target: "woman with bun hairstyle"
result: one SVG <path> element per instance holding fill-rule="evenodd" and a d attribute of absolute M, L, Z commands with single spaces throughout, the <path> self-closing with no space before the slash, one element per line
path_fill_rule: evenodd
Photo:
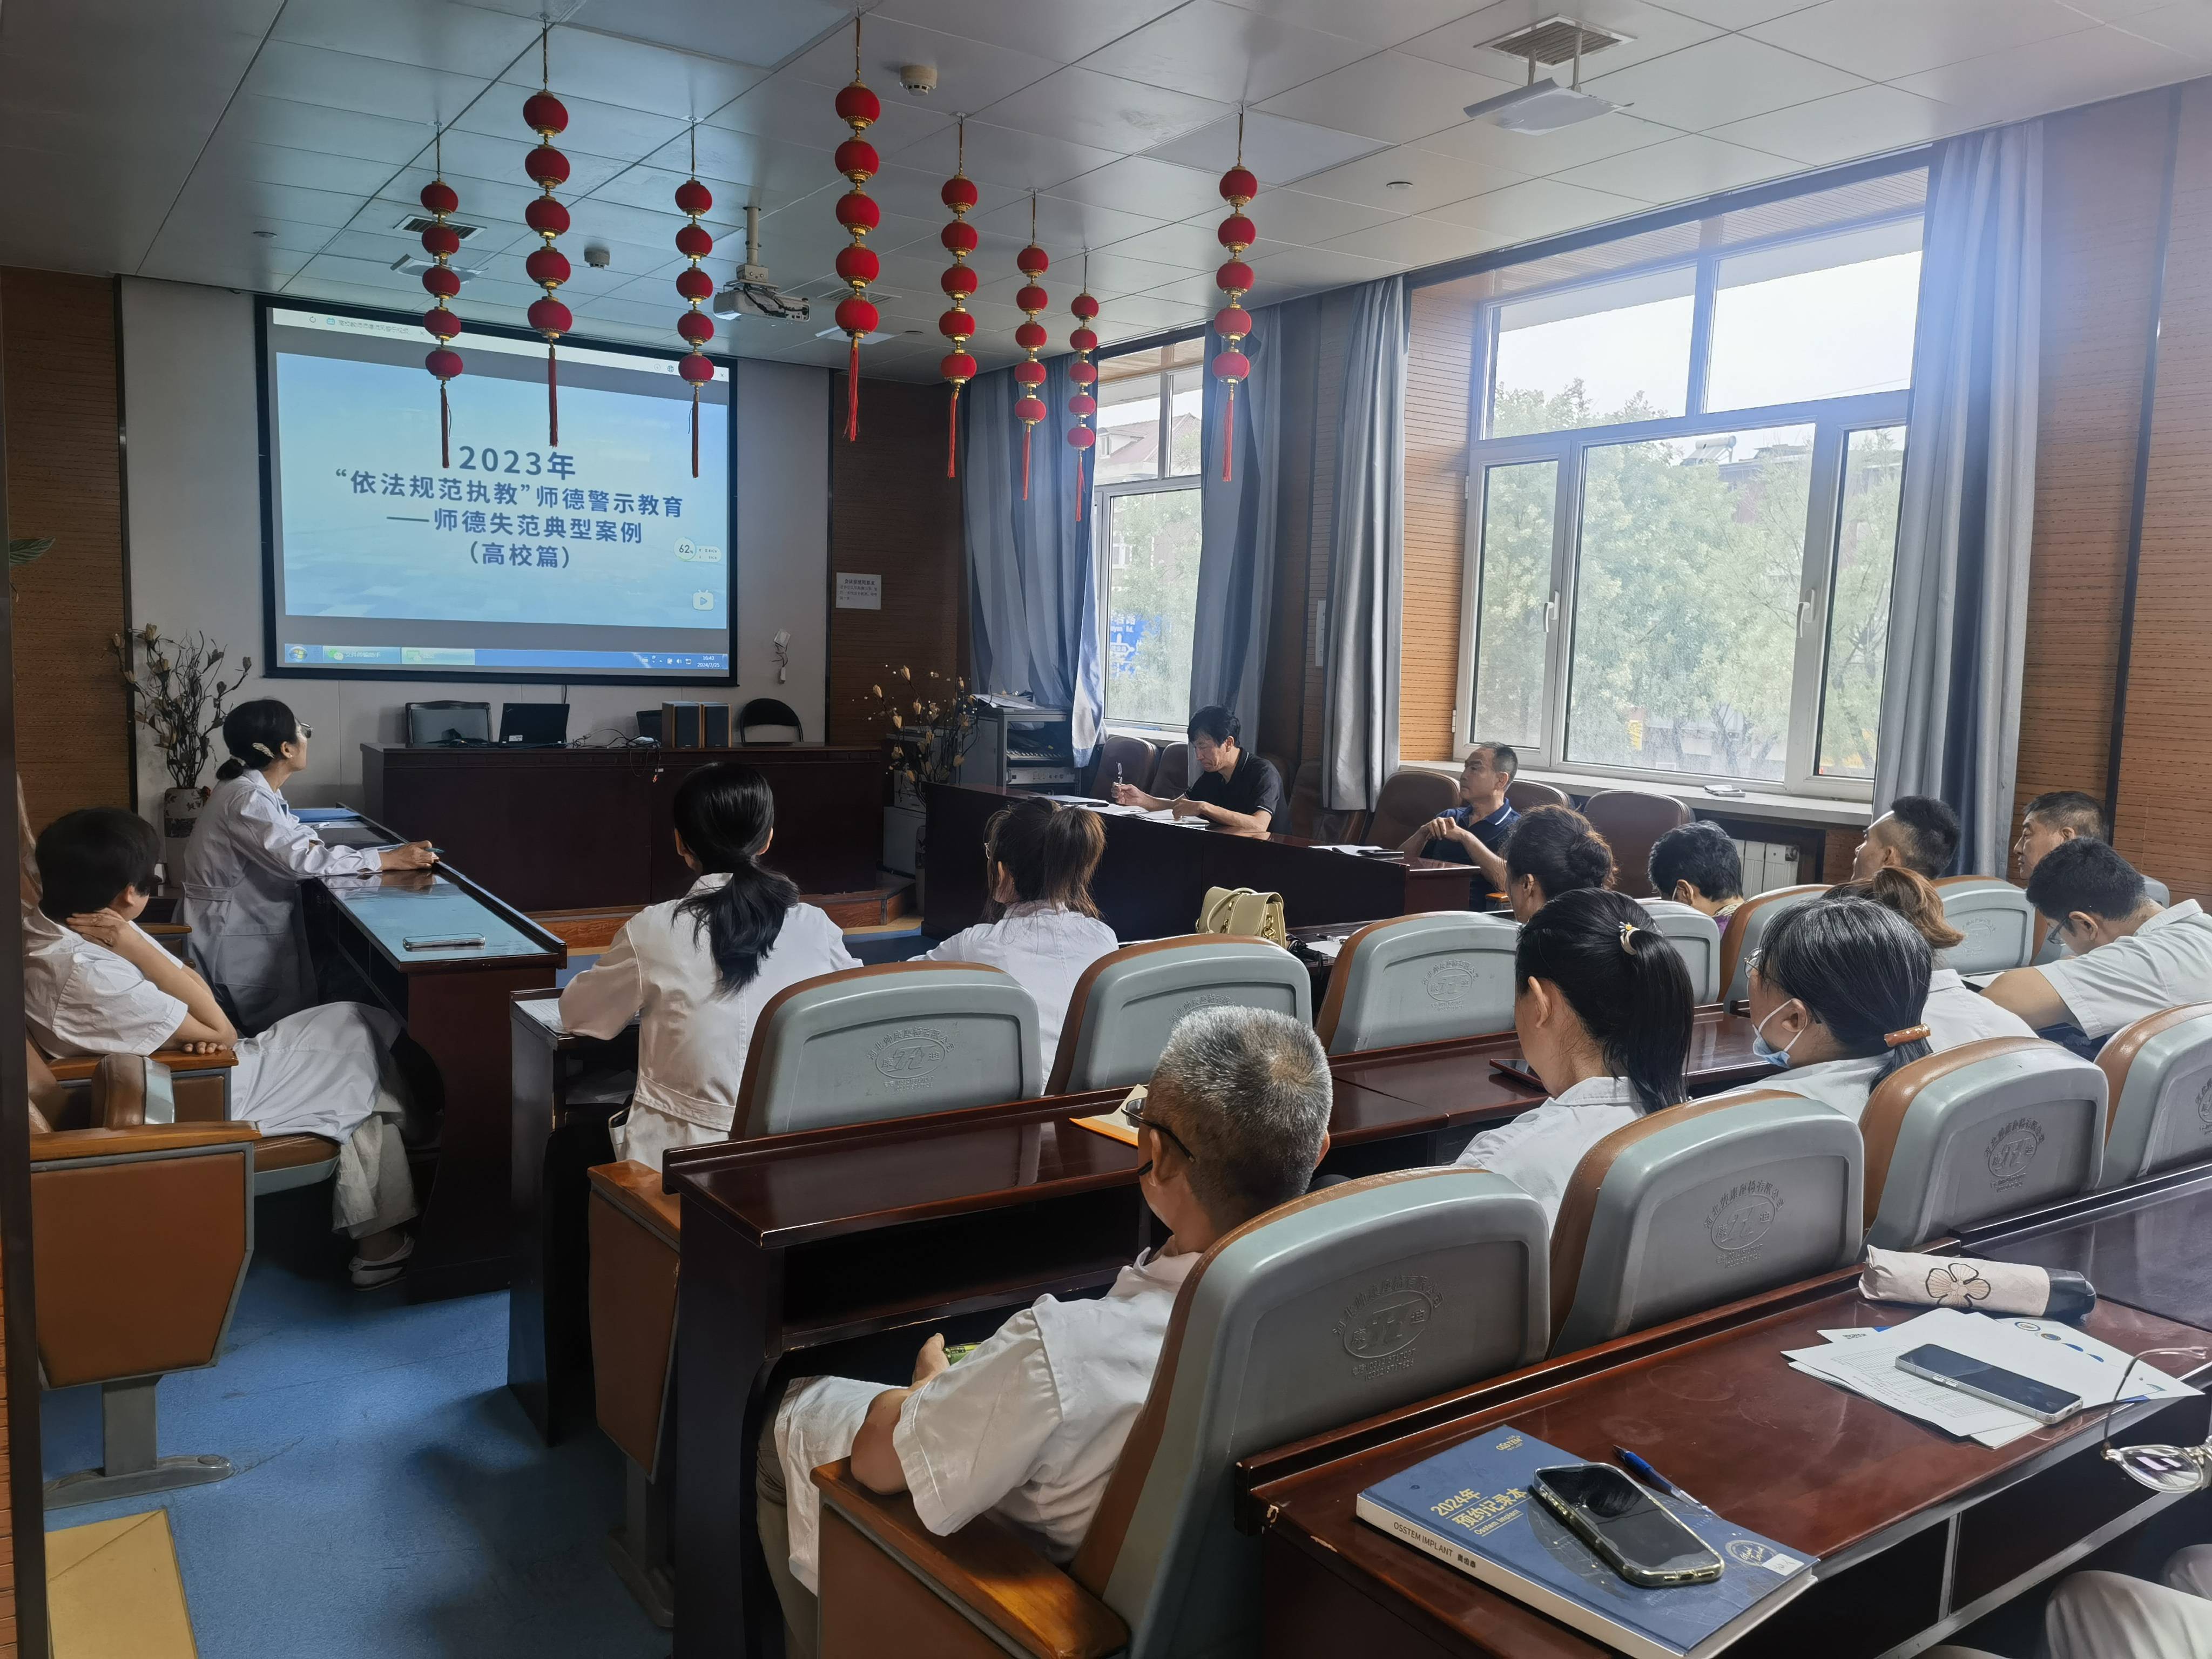
<path fill-rule="evenodd" d="M 583 1035 L 609 1039 L 640 1018 L 638 1079 L 626 1120 L 612 1129 L 616 1156 L 659 1169 L 666 1150 L 729 1139 L 755 1022 L 769 999 L 800 981 L 862 965 L 845 949 L 842 933 L 824 910 L 801 902 L 794 883 L 759 862 L 773 842 L 775 802 L 764 776 L 750 766 L 730 761 L 695 770 L 678 787 L 672 803 L 676 850 L 697 878 L 684 898 L 647 907 L 630 918 L 596 963 L 570 981 L 559 1001 L 563 1025 Z"/>
<path fill-rule="evenodd" d="M 1609 846 L 1581 814 L 1564 806 L 1545 806 L 1523 815 L 1507 842 L 1504 854 L 1505 891 L 1516 919 L 1525 923 L 1551 901 L 1571 890 L 1609 888 L 1615 864 Z"/>
<path fill-rule="evenodd" d="M 1086 808 L 1062 805 L 1041 796 L 1026 796 L 994 816 L 987 827 L 986 859 L 990 889 L 982 921 L 947 939 L 927 955 L 927 961 L 978 963 L 1004 969 L 1030 990 L 1037 1003 L 1043 1074 L 1051 1075 L 1064 1019 L 1077 981 L 1092 963 L 1119 947 L 1115 934 L 1099 916 L 1089 885 L 1106 847 L 1103 820 Z"/>
<path fill-rule="evenodd" d="M 329 846 L 298 818 L 282 793 L 284 784 L 307 767 L 311 732 L 281 701 L 263 699 L 241 703 L 224 719 L 221 732 L 229 755 L 173 874 L 183 890 L 177 919 L 191 927 L 191 949 L 208 980 L 228 998 L 243 1031 L 256 1032 L 315 1002 L 314 980 L 300 914 L 298 884 L 313 878 L 426 868 L 436 860 L 428 842 L 378 850 Z"/>
<path fill-rule="evenodd" d="M 1948 924 L 1939 892 L 1927 878 L 1903 866 L 1887 866 L 1868 880 L 1844 884 L 1831 890 L 1829 896 L 1863 896 L 1896 913 L 1916 929 L 1936 953 L 1923 1015 L 1931 1048 L 1937 1053 L 1983 1038 L 2034 1036 L 2033 1029 L 2017 1014 L 1987 998 L 1966 983 L 1960 973 L 1945 965 L 1942 953 L 1960 945 L 1966 936 Z"/>
<path fill-rule="evenodd" d="M 1639 903 L 1616 892 L 1580 887 L 1563 892 L 1530 917 L 1522 929 L 1516 951 L 1515 1029 L 1527 1059 L 1552 1095 L 1543 1104 L 1503 1127 L 1475 1135 L 1455 1163 L 1504 1175 L 1540 1200 L 1552 1222 L 1582 1156 L 1602 1137 L 1646 1114 L 1682 1103 L 1694 1000 L 1686 965 Z"/>

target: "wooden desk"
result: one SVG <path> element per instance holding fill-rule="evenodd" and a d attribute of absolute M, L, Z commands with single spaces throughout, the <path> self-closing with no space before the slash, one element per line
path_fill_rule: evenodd
<path fill-rule="evenodd" d="M 1820 1329 L 1893 1322 L 1895 1311 L 1866 1304 L 1846 1280 L 1826 1293 L 1782 1295 L 1777 1311 L 1665 1346 L 1635 1335 L 1584 1357 L 1580 1374 L 1564 1377 L 1556 1361 L 1469 1389 L 1458 1417 L 1271 1480 L 1267 1456 L 1239 1465 L 1247 1514 L 1264 1517 L 1265 1652 L 1285 1659 L 1364 1650 L 1405 1656 L 1583 1656 L 1607 1650 L 1355 1519 L 1357 1492 L 1492 1425 L 1507 1422 L 1580 1456 L 1607 1462 L 1616 1443 L 1629 1444 L 1729 1518 L 1824 1559 L 1817 1585 L 1731 1649 L 1732 1655 L 1871 1658 L 1933 1627 L 1953 1631 L 2173 1501 L 2139 1488 L 2096 1457 L 2096 1413 L 1994 1450 L 1960 1440 L 1786 1366 L 1781 1349 L 1818 1345 Z M 2185 1346 L 2199 1358 L 2166 1364 L 2185 1372 L 2212 1364 L 2212 1334 L 2106 1303 L 2085 1323 L 2091 1334 L 2130 1351 Z M 2130 1437 L 2189 1440 L 2203 1436 L 2206 1402 L 2197 1399 L 2123 1416 Z"/>
<path fill-rule="evenodd" d="M 1107 814 L 1107 848 L 1091 888 L 1101 913 L 1121 940 L 1131 941 L 1188 933 L 1194 928 L 1207 888 L 1244 886 L 1282 894 L 1288 921 L 1294 927 L 1365 921 L 1419 911 L 1469 908 L 1475 872 L 1472 866 L 1425 860 L 1367 860 L 1287 836 L 1255 836 Z M 933 785 L 928 794 L 927 857 L 924 931 L 944 938 L 979 921 L 985 896 L 982 850 L 988 818 L 1024 793 L 977 786 Z"/>
<path fill-rule="evenodd" d="M 2081 1272 L 2096 1286 L 2100 1297 L 2204 1328 L 2212 1328 L 2212 1255 L 2207 1255 L 2206 1241 L 2212 1238 L 2212 1168 L 2200 1166 L 2066 1206 L 1983 1247 L 1984 1232 L 1962 1239 L 1962 1253 Z"/>
<path fill-rule="evenodd" d="M 763 771 L 777 799 L 777 836 L 769 861 L 811 894 L 848 892 L 874 886 L 882 844 L 884 760 L 880 746 L 763 745 L 714 750 L 439 748 L 365 743 L 362 747 L 364 799 L 368 815 L 412 838 L 431 838 L 463 866 L 497 871 L 505 897 L 524 910 L 641 906 L 680 896 L 694 879 L 673 851 L 672 810 L 673 790 L 690 773 L 710 763 L 738 759 Z"/>
<path fill-rule="evenodd" d="M 308 934 L 325 998 L 368 1000 L 389 1011 L 432 1060 L 441 1099 L 422 1103 L 442 1108 L 435 1176 L 425 1198 L 416 1252 L 404 1279 L 410 1300 L 421 1301 L 506 1288 L 512 1251 L 508 1212 L 511 1156 L 507 1003 L 512 992 L 550 988 L 567 956 L 564 943 L 447 864 L 431 871 L 324 878 L 301 884 Z M 402 839 L 387 826 L 365 820 L 316 826 L 326 840 L 372 846 Z M 458 932 L 483 933 L 483 947 L 429 952 L 406 949 L 406 938 Z"/>

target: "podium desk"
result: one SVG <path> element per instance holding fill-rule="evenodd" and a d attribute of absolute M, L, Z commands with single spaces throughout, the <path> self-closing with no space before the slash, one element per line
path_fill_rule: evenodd
<path fill-rule="evenodd" d="M 1472 908 L 1476 870 L 1468 865 L 1414 858 L 1368 859 L 1288 836 L 1249 834 L 1105 812 L 1106 848 L 1091 888 L 1101 915 L 1123 942 L 1181 935 L 1193 931 L 1208 888 L 1240 886 L 1282 894 L 1288 923 L 1294 927 L 1370 920 L 1419 911 Z M 939 784 L 929 788 L 924 930 L 933 937 L 945 938 L 980 921 L 986 896 L 983 850 L 988 818 L 1025 793 L 992 787 Z"/>
<path fill-rule="evenodd" d="M 415 1254 L 404 1280 L 411 1301 L 421 1301 L 505 1288 L 508 1281 L 510 1151 L 507 1004 L 512 992 L 550 988 L 567 956 L 564 942 L 452 866 L 442 862 L 432 870 L 321 878 L 302 884 L 303 908 L 323 996 L 368 1001 L 391 1012 L 432 1062 L 441 1113 L 434 1177 L 424 1194 Z M 380 846 L 404 839 L 380 823 L 362 818 L 317 824 L 318 833 L 332 844 Z M 427 938 L 480 936 L 482 945 L 425 948 Z"/>

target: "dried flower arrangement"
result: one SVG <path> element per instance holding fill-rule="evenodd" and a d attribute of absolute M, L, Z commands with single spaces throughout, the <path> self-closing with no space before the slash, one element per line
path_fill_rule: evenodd
<path fill-rule="evenodd" d="M 210 738 L 222 726 L 228 698 L 241 685 L 252 667 L 251 657 L 240 659 L 237 677 L 225 685 L 220 669 L 227 653 L 200 633 L 187 640 L 163 635 L 156 624 L 150 623 L 130 634 L 112 635 L 109 648 L 117 659 L 122 680 L 131 694 L 136 719 L 148 728 L 162 755 L 174 787 L 196 789 L 210 754 Z M 136 661 L 142 650 L 146 659 L 142 669 Z"/>
<path fill-rule="evenodd" d="M 962 678 L 928 670 L 919 682 L 908 665 L 885 665 L 883 682 L 871 685 L 868 713 L 882 723 L 889 746 L 888 767 L 897 805 L 921 807 L 924 785 L 954 781 L 960 762 L 974 741 L 980 703 Z"/>

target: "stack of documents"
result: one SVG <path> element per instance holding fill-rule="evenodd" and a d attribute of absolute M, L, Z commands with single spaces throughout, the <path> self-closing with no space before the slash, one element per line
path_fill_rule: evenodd
<path fill-rule="evenodd" d="M 1852 1391 L 1957 1436 L 1996 1449 L 2045 1425 L 2022 1413 L 1899 1370 L 1897 1357 L 1929 1343 L 1999 1366 L 2079 1395 L 2086 1410 L 2113 1404 L 2125 1376 L 2129 1401 L 2181 1398 L 2200 1392 L 2142 1362 L 2129 1374 L 2130 1356 L 2064 1323 L 2049 1319 L 1996 1317 L 1939 1308 L 1896 1327 L 1824 1330 L 1825 1346 L 1784 1352 L 1793 1368 Z"/>

